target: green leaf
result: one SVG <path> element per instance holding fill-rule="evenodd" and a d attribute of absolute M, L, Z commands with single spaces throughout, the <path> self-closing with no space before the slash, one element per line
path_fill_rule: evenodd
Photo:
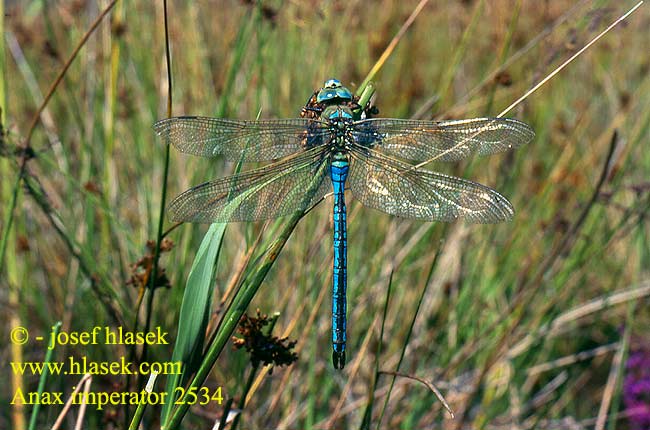
<path fill-rule="evenodd" d="M 167 397 L 169 401 L 165 402 L 161 414 L 161 422 L 166 423 L 173 406 L 177 387 L 182 386 L 187 378 L 195 372 L 200 362 L 205 338 L 205 333 L 211 312 L 213 285 L 213 280 L 226 225 L 227 224 L 212 224 L 203 239 L 195 258 L 187 280 L 180 311 L 178 329 L 174 349 L 172 355 L 172 362 L 182 361 L 182 373 L 178 375 L 169 375 L 166 386 Z"/>

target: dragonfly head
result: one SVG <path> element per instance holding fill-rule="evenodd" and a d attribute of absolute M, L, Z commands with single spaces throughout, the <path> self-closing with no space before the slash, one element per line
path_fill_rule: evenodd
<path fill-rule="evenodd" d="M 322 102 L 334 101 L 347 100 L 352 100 L 353 96 L 351 92 L 347 88 L 343 86 L 339 80 L 335 79 L 329 79 L 324 83 L 323 88 L 321 88 L 317 95 L 317 102 L 321 103 Z"/>

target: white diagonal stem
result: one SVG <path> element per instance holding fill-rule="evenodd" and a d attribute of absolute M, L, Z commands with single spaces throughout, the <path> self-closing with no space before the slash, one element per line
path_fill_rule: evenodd
<path fill-rule="evenodd" d="M 547 82 L 574 60 L 592 46 L 596 42 L 615 27 L 623 21 L 640 7 L 644 1 L 639 1 L 638 3 L 615 21 L 574 54 L 557 68 L 529 90 L 500 113 L 496 117 L 501 118 Z M 480 130 L 465 138 L 452 147 L 431 158 L 413 166 L 410 170 L 416 170 L 430 163 L 451 152 L 463 145 L 478 135 L 482 131 Z M 485 128 L 490 127 L 492 123 L 484 125 Z"/>

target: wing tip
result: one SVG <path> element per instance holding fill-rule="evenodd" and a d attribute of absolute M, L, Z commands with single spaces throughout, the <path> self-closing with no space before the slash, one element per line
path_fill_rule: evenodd
<path fill-rule="evenodd" d="M 468 222 L 474 224 L 497 224 L 513 220 L 515 213 L 514 207 L 509 200 L 496 191 L 488 187 L 485 187 L 489 196 L 485 198 L 489 202 L 481 210 L 469 212 L 465 214 L 459 214 L 459 217 L 463 218 Z"/>
<path fill-rule="evenodd" d="M 206 223 L 211 222 L 212 221 L 207 220 L 204 212 L 192 207 L 193 196 L 191 193 L 209 184 L 209 182 L 207 182 L 193 187 L 185 191 L 176 197 L 167 205 L 165 210 L 167 214 L 168 219 L 172 222 Z"/>
<path fill-rule="evenodd" d="M 513 206 L 508 199 L 503 196 L 495 191 L 495 193 L 498 196 L 493 205 L 490 207 L 493 217 L 490 224 L 496 224 L 509 221 L 513 219 L 515 214 L 515 210 Z"/>
<path fill-rule="evenodd" d="M 169 122 L 169 118 L 165 119 L 162 119 L 155 122 L 151 126 L 153 130 L 157 135 L 162 136 L 165 130 L 169 128 L 168 124 Z"/>
<path fill-rule="evenodd" d="M 182 214 L 179 209 L 176 198 L 166 206 L 165 211 L 170 222 L 195 222 L 194 220 L 188 219 L 184 216 Z"/>
<path fill-rule="evenodd" d="M 514 118 L 505 118 L 509 121 L 518 124 L 520 127 L 519 132 L 523 135 L 525 140 L 521 144 L 527 144 L 531 142 L 535 138 L 536 134 L 533 128 L 527 123 L 521 120 Z"/>
<path fill-rule="evenodd" d="M 521 120 L 516 118 L 502 117 L 487 117 L 483 118 L 477 118 L 479 119 L 491 121 L 496 121 L 500 122 L 503 121 L 507 123 L 516 124 L 520 127 L 516 131 L 516 133 L 524 135 L 526 141 L 522 141 L 522 144 L 526 144 L 533 140 L 536 134 L 533 128 L 527 123 Z"/>

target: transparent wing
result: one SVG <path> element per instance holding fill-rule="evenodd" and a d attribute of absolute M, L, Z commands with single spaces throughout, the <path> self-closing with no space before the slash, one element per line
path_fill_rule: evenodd
<path fill-rule="evenodd" d="M 463 120 L 443 121 L 430 121 L 387 119 L 371 119 L 356 122 L 352 138 L 361 146 L 374 148 L 386 154 L 417 162 L 430 161 L 454 162 L 464 158 L 475 152 L 481 155 L 487 155 L 506 151 L 528 143 L 534 138 L 534 132 L 530 126 L 518 120 L 505 118 L 479 118 Z"/>
<path fill-rule="evenodd" d="M 455 177 L 423 170 L 415 170 L 409 164 L 387 157 L 372 149 L 355 147 L 352 151 L 352 163 L 348 180 L 352 194 L 366 206 L 397 216 L 430 221 L 452 221 L 460 218 L 473 223 L 496 223 L 510 219 L 514 213 L 514 209 L 508 200 L 492 189 L 474 182 Z"/>
<path fill-rule="evenodd" d="M 160 120 L 153 125 L 154 131 L 160 136 L 165 138 L 181 152 L 204 157 L 223 155 L 227 160 L 250 162 L 275 160 L 322 143 L 329 134 L 323 122 L 317 120 L 297 118 L 293 119 L 250 121 L 188 116 L 183 116 Z"/>
<path fill-rule="evenodd" d="M 274 218 L 309 208 L 324 196 L 332 186 L 324 179 L 327 175 L 327 163 L 324 148 L 316 148 L 297 154 L 292 157 L 267 166 L 199 185 L 184 192 L 174 199 L 167 208 L 171 220 L 176 221 L 212 223 L 219 222 L 253 221 Z"/>

